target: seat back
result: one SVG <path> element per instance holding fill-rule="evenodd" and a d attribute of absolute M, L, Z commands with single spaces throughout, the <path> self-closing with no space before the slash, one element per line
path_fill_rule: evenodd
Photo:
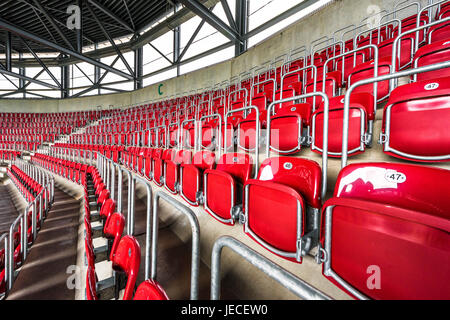
<path fill-rule="evenodd" d="M 220 159 L 217 165 L 216 170 L 225 172 L 231 175 L 238 183 L 244 184 L 246 180 L 250 178 L 252 171 L 253 166 L 251 157 L 247 154 L 235 153 L 229 153 L 223 155 Z"/>
<path fill-rule="evenodd" d="M 348 83 L 348 87 L 357 82 L 363 80 L 374 77 L 375 63 L 373 60 L 355 67 L 349 77 Z M 382 81 L 377 84 L 377 100 L 380 102 L 388 97 L 390 88 L 389 81 Z M 378 76 L 386 75 L 390 73 L 392 68 L 392 61 L 389 57 L 387 58 L 380 58 L 378 66 Z M 374 94 L 374 85 L 372 84 L 358 86 L 353 92 L 365 92 L 369 93 Z"/>
<path fill-rule="evenodd" d="M 171 160 L 175 157 L 174 156 L 175 153 L 173 149 L 167 149 L 163 151 L 162 156 L 162 160 Z"/>
<path fill-rule="evenodd" d="M 450 299 L 450 294 L 448 266 L 450 262 L 450 205 L 448 180 L 450 176 L 449 170 L 414 165 L 387 163 L 351 164 L 343 169 L 339 175 L 334 196 L 325 205 L 321 240 L 327 253 L 327 261 L 324 265 L 324 274 L 334 283 L 357 298 L 365 298 L 394 300 L 401 299 Z"/>
<path fill-rule="evenodd" d="M 116 207 L 116 202 L 112 199 L 110 198 L 105 201 L 100 210 L 100 213 L 99 213 L 101 217 L 107 220 L 113 213 Z"/>
<path fill-rule="evenodd" d="M 127 277 L 127 281 L 123 298 L 123 300 L 131 300 L 136 282 L 140 266 L 141 252 L 139 244 L 135 238 L 131 236 L 125 236 L 120 241 L 113 259 L 112 262 L 114 269 L 121 271 L 125 273 Z"/>
<path fill-rule="evenodd" d="M 350 99 L 350 107 L 360 108 L 364 110 L 367 116 L 368 120 L 375 120 L 375 103 L 373 95 L 369 93 L 365 92 L 361 92 L 357 93 L 352 93 Z M 345 96 L 335 97 L 330 99 L 329 104 L 330 111 L 331 110 L 344 109 L 344 102 Z M 322 102 L 316 111 L 323 112 L 324 108 L 324 103 Z"/>
<path fill-rule="evenodd" d="M 448 161 L 450 158 L 450 132 L 448 129 L 448 120 L 450 116 L 450 77 L 448 77 L 404 85 L 395 89 L 392 93 L 389 100 L 384 109 L 383 126 L 382 130 L 385 135 L 383 140 L 385 153 L 397 157 L 411 160 L 429 162 Z"/>
<path fill-rule="evenodd" d="M 167 295 L 161 286 L 156 282 L 152 280 L 148 280 L 144 282 L 137 288 L 134 298 L 134 300 L 150 300 L 154 301 L 169 300 L 168 296 Z"/>
<path fill-rule="evenodd" d="M 97 200 L 97 204 L 102 206 L 105 202 L 110 196 L 110 191 L 106 189 L 102 189 L 102 190 L 99 195 Z"/>
<path fill-rule="evenodd" d="M 114 213 L 110 215 L 105 224 L 104 231 L 105 237 L 114 239 L 110 254 L 110 260 L 112 261 L 123 233 L 125 224 L 125 219 L 123 215 L 119 213 Z"/>
<path fill-rule="evenodd" d="M 95 270 L 94 268 L 89 266 L 87 270 L 86 277 L 86 299 L 90 301 L 93 300 L 98 300 L 98 297 L 96 291 L 96 277 Z"/>
<path fill-rule="evenodd" d="M 419 49 L 416 53 L 414 57 L 414 67 L 421 67 L 447 61 L 450 54 L 450 38 L 445 40 L 441 41 L 430 44 Z M 417 80 L 421 81 L 450 76 L 450 68 L 443 69 L 417 74 Z"/>
<path fill-rule="evenodd" d="M 180 150 L 176 152 L 173 162 L 176 164 L 190 164 L 192 161 L 192 152 L 189 150 Z"/>
<path fill-rule="evenodd" d="M 194 155 L 192 164 L 199 168 L 203 170 L 213 169 L 214 168 L 216 156 L 215 153 L 208 151 L 201 151 L 199 152 L 198 152 Z"/>
<path fill-rule="evenodd" d="M 299 193 L 306 200 L 307 204 L 315 208 L 320 208 L 321 204 L 321 198 L 322 172 L 318 163 L 314 161 L 299 158 L 287 157 L 280 158 L 270 158 L 265 160 L 261 165 L 258 177 L 258 180 L 263 181 L 268 181 L 281 184 L 290 187 Z"/>
<path fill-rule="evenodd" d="M 309 228 L 306 223 L 307 205 L 314 207 L 317 213 L 321 205 L 320 195 L 321 191 L 321 168 L 316 162 L 298 158 L 282 157 L 284 158 L 269 158 L 264 161 L 259 172 L 258 180 L 248 180 L 245 186 L 244 212 L 246 217 L 244 231 L 257 242 L 269 250 L 282 257 L 294 262 L 302 263 L 302 253 L 298 245 L 301 238 Z"/>

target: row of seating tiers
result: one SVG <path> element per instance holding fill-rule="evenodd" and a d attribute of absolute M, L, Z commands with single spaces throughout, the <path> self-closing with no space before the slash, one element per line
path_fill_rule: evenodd
<path fill-rule="evenodd" d="M 86 126 L 91 122 L 98 120 L 102 115 L 107 115 L 108 111 L 103 112 L 97 111 L 88 111 L 84 112 L 52 113 L 38 114 L 40 113 L 0 113 L 0 148 L 6 148 L 32 151 L 36 151 L 40 145 L 47 142 L 54 143 L 60 135 L 67 135 L 72 133 L 75 129 Z"/>
<path fill-rule="evenodd" d="M 21 141 L 7 142 L 0 140 L 0 147 L 1 149 L 14 150 L 36 151 L 41 144 L 40 143 L 30 142 Z"/>
<path fill-rule="evenodd" d="M 107 145 L 95 145 L 89 144 L 85 145 L 79 144 L 73 144 L 57 143 L 52 146 L 58 148 L 64 148 L 65 155 L 69 155 L 69 149 L 75 149 L 80 151 L 80 157 L 88 157 L 92 154 L 92 159 L 97 159 L 97 152 L 109 158 L 113 158 L 116 162 L 119 157 L 120 152 L 125 150 L 125 146 Z"/>
<path fill-rule="evenodd" d="M 448 100 L 450 93 L 450 77 L 416 82 L 397 87 L 390 95 L 388 102 L 383 109 L 382 126 L 379 140 L 384 147 L 384 152 L 391 156 L 412 161 L 427 162 L 444 162 L 450 160 L 450 136 L 447 129 L 447 120 L 449 116 Z M 323 149 L 323 103 L 306 123 L 301 116 L 292 114 L 277 114 L 269 119 L 270 130 L 266 137 L 270 140 L 270 151 L 283 155 L 298 154 L 309 142 L 311 151 L 321 154 Z M 226 131 L 224 124 L 220 133 L 217 120 L 202 123 L 201 127 L 200 144 L 202 149 L 217 150 L 219 142 L 225 151 L 234 150 L 235 146 L 242 152 L 254 152 L 256 148 L 256 130 L 255 121 L 245 119 L 238 122 L 228 122 Z M 350 106 L 349 135 L 349 156 L 355 156 L 364 152 L 373 145 L 373 128 L 375 120 L 375 105 L 371 94 L 363 92 L 352 95 Z M 191 126 L 178 130 L 177 125 L 160 131 L 145 131 L 140 145 L 186 148 L 195 148 L 195 128 Z M 330 99 L 329 140 L 329 157 L 341 158 L 342 152 L 343 96 Z M 104 142 L 120 146 L 115 149 L 120 152 L 125 146 L 140 140 L 134 136 L 140 132 L 134 132 L 126 134 L 116 134 L 112 140 Z M 89 145 L 73 143 L 76 138 L 72 135 L 70 144 L 58 144 L 54 146 L 79 149 L 88 149 Z M 298 105 L 290 104 L 290 111 L 299 111 Z M 263 136 L 260 136 L 260 149 L 263 145 Z M 414 134 L 420 129 L 421 135 Z M 89 143 L 94 141 L 86 139 Z M 227 138 L 227 146 L 224 145 Z"/>
<path fill-rule="evenodd" d="M 214 153 L 205 150 L 192 156 L 189 150 L 174 151 L 170 149 L 131 148 L 122 154 L 121 162 L 130 169 L 152 181 L 157 186 L 166 188 L 172 194 L 179 194 L 189 205 L 196 206 L 203 204 L 204 210 L 217 220 L 226 224 L 234 224 L 233 210 L 238 205 L 244 205 L 244 232 L 263 247 L 288 260 L 301 263 L 302 257 L 298 245 L 298 239 L 310 231 L 307 226 L 307 212 L 311 209 L 321 210 L 321 247 L 325 248 L 329 231 L 333 235 L 332 248 L 333 269 L 350 279 L 356 278 L 354 285 L 369 297 L 382 299 L 403 298 L 441 298 L 449 295 L 448 288 L 441 281 L 445 274 L 433 272 L 437 265 L 446 265 L 449 255 L 448 233 L 450 227 L 448 215 L 450 204 L 445 198 L 448 188 L 446 182 L 450 175 L 448 170 L 412 165 L 388 163 L 375 163 L 355 164 L 348 166 L 340 173 L 334 196 L 322 206 L 320 197 L 321 177 L 321 167 L 313 161 L 288 157 L 267 159 L 262 165 L 257 180 L 249 179 L 252 164 L 250 158 L 243 154 L 226 154 L 216 163 Z M 365 277 L 369 261 L 380 266 L 390 281 L 389 288 L 375 293 L 366 287 Z M 108 199 L 109 193 L 99 177 L 94 179 L 94 187 L 101 203 Z M 355 231 L 359 235 L 361 255 L 356 254 L 352 247 Z M 366 252 L 364 248 L 371 243 L 383 244 L 380 249 Z M 426 281 L 412 281 L 411 277 L 418 273 L 426 275 Z M 332 220 L 326 220 L 330 206 L 333 210 Z M 386 248 L 399 248 L 386 256 Z M 427 184 L 426 193 L 420 186 L 422 182 Z M 396 229 L 404 230 L 406 234 L 392 232 Z M 363 214 L 367 221 L 355 219 Z M 420 229 L 421 235 L 409 238 Z M 403 255 L 398 252 L 408 252 L 407 260 Z M 349 262 L 356 263 L 348 271 Z M 199 196 L 202 190 L 204 197 L 203 202 Z M 331 281 L 336 281 L 324 271 Z M 372 229 L 380 224 L 385 227 Z M 299 218 L 302 222 L 299 230 Z M 337 283 L 344 291 L 344 286 Z M 421 261 L 426 256 L 426 262 Z"/>
<path fill-rule="evenodd" d="M 7 169 L 9 177 L 22 195 L 27 203 L 33 202 L 38 194 L 45 188 L 15 165 L 13 165 Z M 14 269 L 19 268 L 22 263 L 21 244 L 21 236 L 22 232 L 21 230 L 22 226 L 20 225 L 17 231 L 15 231 L 13 235 L 14 257 Z M 5 248 L 0 251 L 0 294 L 4 294 L 6 290 L 6 282 L 5 255 Z M 27 215 L 27 227 L 28 225 L 27 238 L 28 244 L 31 245 L 33 241 L 32 218 L 33 220 L 31 208 Z M 36 217 L 36 227 L 38 231 L 40 228 L 40 214 L 37 210 Z M 49 194 L 44 193 L 44 201 L 49 198 Z M 36 207 L 39 208 L 39 202 Z"/>
<path fill-rule="evenodd" d="M 86 300 L 98 300 L 102 298 L 97 292 L 97 284 L 98 280 L 95 270 L 95 264 L 102 261 L 99 255 L 99 251 L 94 251 L 93 239 L 99 237 L 92 226 L 92 222 L 101 220 L 100 236 L 108 240 L 106 259 L 112 262 L 112 269 L 126 278 L 126 283 L 124 287 L 123 300 L 168 300 L 166 293 L 157 283 L 151 280 L 144 281 L 135 291 L 137 278 L 141 261 L 141 250 L 138 242 L 133 236 L 123 236 L 125 222 L 125 218 L 121 213 L 115 212 L 116 202 L 110 198 L 110 191 L 106 187 L 96 167 L 90 166 L 40 154 L 36 154 L 31 160 L 53 172 L 81 185 L 84 189 L 84 204 L 85 214 L 84 218 L 85 230 L 85 250 L 87 270 L 86 277 Z M 67 173 L 74 167 L 80 167 L 79 179 L 75 176 Z M 91 210 L 91 199 L 95 199 L 95 214 Z M 121 281 L 115 278 L 115 285 L 120 287 Z M 120 298 L 116 294 L 116 299 Z"/>
<path fill-rule="evenodd" d="M 0 159 L 3 160 L 14 160 L 20 157 L 21 153 L 17 151 L 4 150 L 0 150 Z"/>
<path fill-rule="evenodd" d="M 270 124 L 270 150 L 283 155 L 291 155 L 300 152 L 303 147 L 310 147 L 312 151 L 321 154 L 323 147 L 323 102 L 317 99 L 317 107 L 313 108 L 313 101 L 298 102 L 294 100 L 276 105 L 271 116 L 267 117 L 267 109 L 271 101 L 269 93 L 261 103 L 252 100 L 252 105 L 259 107 L 260 117 L 256 122 L 254 112 L 233 114 L 229 117 L 226 130 L 223 116 L 225 111 L 235 109 L 237 100 L 232 101 L 231 106 L 216 105 L 216 100 L 209 101 L 209 108 L 202 109 L 202 97 L 193 97 L 194 101 L 200 99 L 197 109 L 184 106 L 182 100 L 169 102 L 180 107 L 173 107 L 169 110 L 151 112 L 154 118 L 148 120 L 121 122 L 116 120 L 125 118 L 122 113 L 110 119 L 101 121 L 99 125 L 88 129 L 85 134 L 71 136 L 70 143 L 103 143 L 121 145 L 187 147 L 194 148 L 195 138 L 194 120 L 200 121 L 200 117 L 215 114 L 222 114 L 222 123 L 216 119 L 201 119 L 200 146 L 210 149 L 217 148 L 220 133 L 218 126 L 222 124 L 222 146 L 224 146 L 224 136 L 228 136 L 226 150 L 232 149 L 233 137 L 236 136 L 238 149 L 245 152 L 252 151 L 256 148 L 255 133 L 256 125 L 265 130 Z M 395 88 L 391 91 L 389 81 L 378 83 L 377 103 L 388 102 L 384 108 L 382 129 L 380 140 L 387 154 L 400 158 L 426 162 L 447 161 L 449 152 L 449 137 L 446 129 L 446 123 L 442 121 L 448 114 L 448 110 L 445 106 L 449 88 L 450 74 L 449 68 L 423 73 L 417 76 L 418 81 Z M 377 118 L 377 107 L 373 95 L 373 85 L 365 85 L 355 89 L 350 101 L 349 148 L 351 157 L 360 154 L 373 145 L 373 125 Z M 329 156 L 334 157 L 341 157 L 342 140 L 343 96 L 337 96 L 325 90 L 330 99 L 330 134 Z M 415 65 L 420 67 L 434 63 L 447 61 L 450 50 L 450 38 L 421 47 L 417 52 L 413 60 Z M 356 81 L 373 77 L 373 61 L 369 61 L 363 65 L 372 67 L 367 73 L 351 72 L 349 77 Z M 294 97 L 303 92 L 297 92 L 286 84 L 282 98 Z M 412 130 L 417 130 L 418 126 L 425 132 L 419 139 L 410 139 Z M 380 64 L 379 76 L 394 71 L 390 67 L 384 70 Z M 151 106 L 142 111 L 142 116 L 155 107 Z M 184 141 L 177 141 L 181 130 L 186 133 L 181 135 Z M 209 94 L 206 99 L 210 99 L 217 93 Z M 243 101 L 236 107 L 244 107 Z M 155 126 L 164 126 L 157 131 Z M 415 104 L 420 104 L 421 108 L 415 108 Z M 436 139 L 436 131 L 441 139 Z M 173 118 L 172 108 L 176 109 Z M 106 120 L 109 124 L 101 124 Z M 162 115 L 155 119 L 156 114 Z M 419 123 L 431 124 L 424 126 Z"/>

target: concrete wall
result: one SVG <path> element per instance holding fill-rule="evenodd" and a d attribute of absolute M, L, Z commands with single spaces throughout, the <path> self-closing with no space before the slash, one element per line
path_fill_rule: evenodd
<path fill-rule="evenodd" d="M 258 66 L 278 56 L 288 53 L 293 49 L 305 45 L 309 46 L 312 41 L 326 35 L 331 37 L 334 31 L 352 24 L 359 25 L 361 20 L 373 13 L 377 7 L 391 11 L 396 1 L 388 0 L 336 0 L 320 10 L 293 24 L 265 41 L 250 49 L 242 55 L 233 59 L 192 72 L 163 82 L 164 86 L 164 96 L 158 96 L 158 84 L 149 86 L 143 89 L 134 92 L 60 100 L 49 100 L 29 99 L 25 100 L 7 99 L 0 100 L 0 112 L 59 112 L 94 109 L 98 106 L 107 107 L 111 105 L 118 107 L 141 103 L 145 101 L 163 99 L 170 96 L 214 85 L 248 70 L 253 67 Z M 422 6 L 426 5 L 427 0 L 419 0 Z"/>

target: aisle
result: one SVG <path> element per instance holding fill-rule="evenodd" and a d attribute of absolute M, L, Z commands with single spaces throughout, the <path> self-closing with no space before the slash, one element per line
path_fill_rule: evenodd
<path fill-rule="evenodd" d="M 9 232 L 10 225 L 12 224 L 19 214 L 14 204 L 12 197 L 13 195 L 12 190 L 9 189 L 11 185 L 10 186 L 4 185 L 0 185 L 0 235 Z"/>
<path fill-rule="evenodd" d="M 72 275 L 67 273 L 68 266 L 76 265 L 77 253 L 78 223 L 80 212 L 80 202 L 78 201 L 55 186 L 55 201 L 40 231 L 18 276 L 8 297 L 8 300 L 73 300 L 75 297 L 75 290 L 68 288 L 67 283 L 68 277 Z"/>

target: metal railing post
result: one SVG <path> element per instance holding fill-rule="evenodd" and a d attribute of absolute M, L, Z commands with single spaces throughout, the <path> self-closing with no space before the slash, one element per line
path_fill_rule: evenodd
<path fill-rule="evenodd" d="M 244 259 L 274 280 L 275 280 L 281 284 L 290 291 L 305 300 L 330 300 L 330 297 L 329 297 L 320 291 L 292 274 L 235 239 L 231 237 L 226 236 L 218 239 L 213 246 L 211 262 L 211 300 L 219 300 L 221 287 L 220 282 L 220 270 L 222 249 L 226 247 L 230 249 Z"/>
<path fill-rule="evenodd" d="M 192 210 L 170 196 L 162 192 L 157 192 L 153 200 L 153 220 L 151 224 L 152 230 L 150 233 L 150 224 L 147 224 L 147 237 L 146 241 L 148 249 L 150 242 L 149 234 L 151 233 L 151 276 L 150 273 L 149 252 L 146 251 L 145 273 L 146 279 L 149 279 L 149 275 L 152 280 L 156 280 L 157 276 L 157 254 L 158 232 L 158 227 L 159 223 L 158 216 L 159 199 L 162 199 L 186 216 L 189 220 L 192 232 L 192 245 L 191 268 L 191 281 L 190 300 L 198 300 L 198 284 L 200 260 L 200 226 L 197 217 Z"/>

